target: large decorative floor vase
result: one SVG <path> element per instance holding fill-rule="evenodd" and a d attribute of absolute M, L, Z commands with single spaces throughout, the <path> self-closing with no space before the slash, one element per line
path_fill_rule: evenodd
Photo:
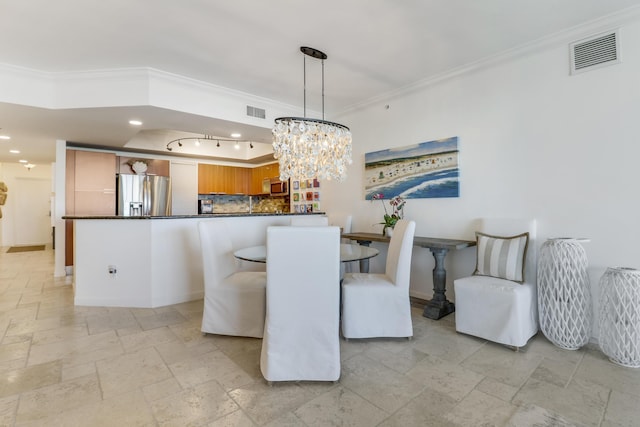
<path fill-rule="evenodd" d="M 613 267 L 606 270 L 600 281 L 601 294 L 599 328 L 599 343 L 602 351 L 613 362 L 623 366 L 636 368 L 640 367 L 640 270 L 618 267 Z"/>
<path fill-rule="evenodd" d="M 538 265 L 538 305 L 540 328 L 545 336 L 555 345 L 561 348 L 569 350 L 576 350 L 587 344 L 590 336 L 592 321 L 592 306 L 589 279 L 587 271 L 588 263 L 585 251 L 580 242 L 586 239 L 559 238 L 548 240 L 542 245 Z"/>

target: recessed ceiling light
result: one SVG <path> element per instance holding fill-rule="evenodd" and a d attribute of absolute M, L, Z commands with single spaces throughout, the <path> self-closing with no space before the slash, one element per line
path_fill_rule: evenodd
<path fill-rule="evenodd" d="M 7 140 L 11 139 L 10 136 L 4 135 L 0 135 L 0 139 L 3 140 Z"/>
<path fill-rule="evenodd" d="M 231 137 L 236 138 L 240 138 L 242 135 L 239 133 L 233 133 L 232 132 Z"/>
<path fill-rule="evenodd" d="M 130 119 L 129 124 L 136 126 L 138 126 L 142 125 L 142 122 L 138 120 L 131 120 Z"/>
<path fill-rule="evenodd" d="M 18 150 L 12 149 L 14 150 L 9 150 L 10 153 L 14 154 L 18 154 L 21 152 Z"/>
<path fill-rule="evenodd" d="M 28 161 L 26 160 L 22 160 L 22 159 L 18 161 L 21 163 L 28 163 Z"/>

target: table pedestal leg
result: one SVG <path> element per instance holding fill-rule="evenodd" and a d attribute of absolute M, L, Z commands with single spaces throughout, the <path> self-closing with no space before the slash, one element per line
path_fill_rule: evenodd
<path fill-rule="evenodd" d="M 362 273 L 368 273 L 369 271 L 369 259 L 367 258 L 368 259 L 363 259 L 359 261 L 359 266 L 361 274 Z M 358 244 L 369 247 L 371 243 L 371 241 L 369 241 L 357 240 Z"/>
<path fill-rule="evenodd" d="M 444 268 L 444 260 L 448 250 L 444 248 L 429 248 L 435 259 L 435 266 L 433 270 L 433 292 L 434 290 L 433 298 L 427 302 L 423 312 L 423 316 L 432 319 L 437 320 L 455 311 L 454 303 L 447 300 L 445 295 L 446 285 L 446 272 Z"/>

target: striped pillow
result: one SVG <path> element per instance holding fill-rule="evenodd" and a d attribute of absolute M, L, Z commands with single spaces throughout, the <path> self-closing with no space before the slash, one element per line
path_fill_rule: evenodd
<path fill-rule="evenodd" d="M 473 274 L 496 277 L 520 283 L 524 282 L 524 276 L 525 260 L 528 242 L 529 232 L 514 236 L 494 236 L 486 234 L 480 232 L 476 232 L 477 246 L 477 261 L 476 270 Z"/>

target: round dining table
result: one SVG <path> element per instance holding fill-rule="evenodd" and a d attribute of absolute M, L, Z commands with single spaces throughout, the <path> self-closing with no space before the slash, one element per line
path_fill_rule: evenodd
<path fill-rule="evenodd" d="M 378 249 L 357 244 L 348 244 L 342 243 L 340 246 L 340 262 L 346 262 L 359 261 L 364 259 L 368 259 L 377 256 L 379 253 Z M 267 259 L 267 250 L 265 245 L 261 245 L 240 249 L 234 252 L 234 256 L 238 259 L 246 261 L 255 262 L 266 263 Z"/>

